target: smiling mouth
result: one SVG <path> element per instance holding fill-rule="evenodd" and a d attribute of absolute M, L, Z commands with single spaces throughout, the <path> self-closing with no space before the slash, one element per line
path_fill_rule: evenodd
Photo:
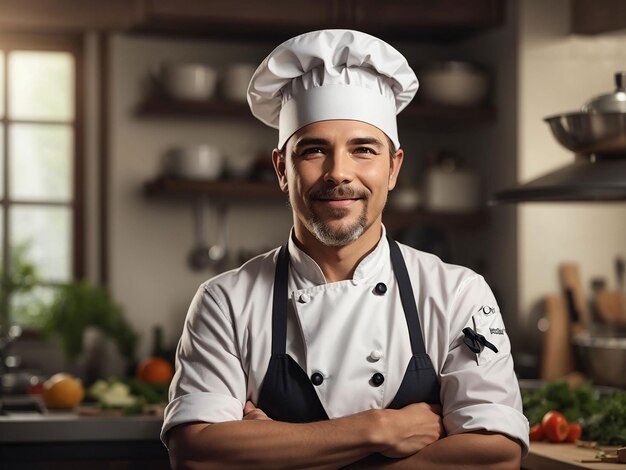
<path fill-rule="evenodd" d="M 315 199 L 316 202 L 332 207 L 336 208 L 343 207 L 347 207 L 362 199 L 360 198 L 338 198 L 336 199 Z"/>

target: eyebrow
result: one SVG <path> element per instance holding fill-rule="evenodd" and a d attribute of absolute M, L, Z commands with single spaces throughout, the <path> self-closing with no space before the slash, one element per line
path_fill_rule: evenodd
<path fill-rule="evenodd" d="M 374 137 L 359 137 L 361 138 L 357 138 L 351 139 L 348 143 L 351 145 L 370 145 L 383 146 L 383 143 L 378 139 Z"/>
<path fill-rule="evenodd" d="M 322 138 L 310 138 L 304 137 L 296 142 L 293 149 L 297 149 L 306 146 L 313 145 L 322 146 L 326 146 L 330 145 L 330 141 Z M 383 143 L 378 139 L 374 137 L 358 137 L 350 140 L 348 142 L 349 145 L 375 145 L 381 147 L 383 146 Z"/>
<path fill-rule="evenodd" d="M 327 146 L 331 144 L 328 140 L 320 138 L 311 138 L 303 137 L 303 138 L 296 142 L 294 146 L 294 149 L 298 149 L 298 148 L 311 145 L 316 146 Z"/>

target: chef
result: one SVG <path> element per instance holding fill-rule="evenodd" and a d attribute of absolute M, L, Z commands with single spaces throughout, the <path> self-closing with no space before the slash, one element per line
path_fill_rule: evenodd
<path fill-rule="evenodd" d="M 347 30 L 323 30 L 300 35 L 278 46 L 259 66 L 248 87 L 248 99 L 253 115 L 278 130 L 278 145 L 271 155 L 281 189 L 289 195 L 294 225 L 284 245 L 203 283 L 191 303 L 177 351 L 176 369 L 161 434 L 174 468 L 338 468 L 353 465 L 357 468 L 517 468 L 528 447 L 528 423 L 523 414 L 505 325 L 491 290 L 481 276 L 463 267 L 446 264 L 434 256 L 397 243 L 389 237 L 381 221 L 389 190 L 394 189 L 404 157 L 397 134 L 396 115 L 413 99 L 419 81 L 403 56 L 389 44 L 364 33 Z"/>

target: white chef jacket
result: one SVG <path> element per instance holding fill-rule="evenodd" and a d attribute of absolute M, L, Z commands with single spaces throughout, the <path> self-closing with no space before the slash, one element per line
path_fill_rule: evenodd
<path fill-rule="evenodd" d="M 336 418 L 389 405 L 400 386 L 412 353 L 407 325 L 390 259 L 389 244 L 384 233 L 375 249 L 360 262 L 350 280 L 327 283 L 320 267 L 289 238 L 290 265 L 288 286 L 289 292 L 286 351 L 309 376 L 318 371 L 324 378 L 323 383 L 314 388 L 329 418 Z M 521 441 L 526 455 L 528 447 L 528 422 L 523 414 L 519 386 L 514 373 L 509 341 L 497 303 L 483 277 L 466 268 L 444 263 L 436 256 L 400 245 L 413 288 L 426 350 L 438 375 L 444 427 L 448 435 L 480 430 L 501 433 Z M 242 419 L 245 401 L 257 402 L 271 355 L 273 285 L 278 248 L 251 260 L 239 268 L 219 275 L 201 285 L 191 303 L 177 349 L 176 372 L 171 384 L 161 437 L 175 425 L 198 421 L 212 423 Z M 468 325 L 498 348 L 497 354 L 486 347 L 477 355 L 464 344 L 462 330 Z M 381 386 L 372 386 L 370 379 L 375 372 L 382 373 L 385 379 Z M 387 285 L 387 292 L 382 296 L 374 290 L 380 281 Z"/>

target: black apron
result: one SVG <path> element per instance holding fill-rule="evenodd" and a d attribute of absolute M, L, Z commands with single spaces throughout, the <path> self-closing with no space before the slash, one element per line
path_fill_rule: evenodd
<path fill-rule="evenodd" d="M 256 406 L 265 412 L 270 419 L 286 422 L 299 423 L 326 420 L 328 416 L 321 403 L 313 386 L 322 384 L 323 378 L 320 373 L 315 373 L 309 378 L 299 365 L 286 352 L 286 340 L 288 301 L 288 278 L 289 260 L 288 245 L 284 245 L 279 252 L 275 274 L 273 295 L 272 330 L 272 353 Z M 425 402 L 432 404 L 440 404 L 439 383 L 431 361 L 425 349 L 417 310 L 409 275 L 398 245 L 395 241 L 388 238 L 392 265 L 399 288 L 400 296 L 408 327 L 413 355 L 410 360 L 398 391 L 388 408 L 398 409 L 413 403 Z M 384 380 L 382 373 L 376 373 L 369 381 L 369 386 L 380 386 Z M 386 290 L 384 284 L 378 284 L 375 290 L 380 294 L 384 294 Z M 346 399 L 349 399 L 350 390 L 346 390 Z"/>

